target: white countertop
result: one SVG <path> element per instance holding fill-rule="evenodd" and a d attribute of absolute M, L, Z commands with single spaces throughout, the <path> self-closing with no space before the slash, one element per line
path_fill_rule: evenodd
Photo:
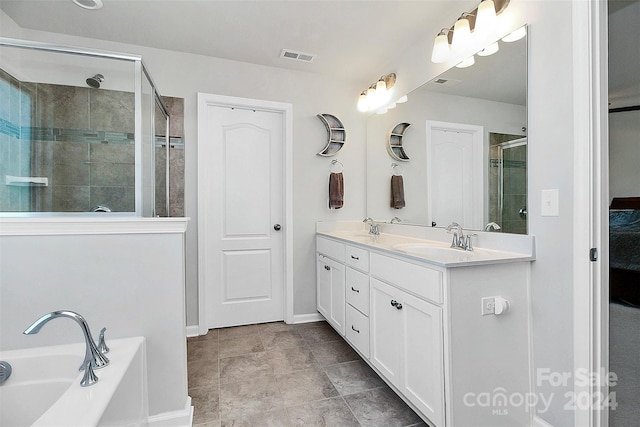
<path fill-rule="evenodd" d="M 450 248 L 452 236 L 443 229 L 424 227 L 393 224 L 380 224 L 381 231 L 379 236 L 368 235 L 368 225 L 362 223 L 350 221 L 330 222 L 317 223 L 317 234 L 339 240 L 346 243 L 397 255 L 445 268 L 514 262 L 531 261 L 535 260 L 535 240 L 533 236 L 521 235 L 510 235 L 499 233 L 482 232 L 472 231 L 478 235 L 472 237 L 474 251 L 469 251 Z"/>

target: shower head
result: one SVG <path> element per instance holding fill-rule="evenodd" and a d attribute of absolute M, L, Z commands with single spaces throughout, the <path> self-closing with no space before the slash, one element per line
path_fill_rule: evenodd
<path fill-rule="evenodd" d="M 93 88 L 100 88 L 101 84 L 101 83 L 104 79 L 104 76 L 101 74 L 97 74 L 92 77 L 86 79 L 86 81 L 87 85 Z"/>

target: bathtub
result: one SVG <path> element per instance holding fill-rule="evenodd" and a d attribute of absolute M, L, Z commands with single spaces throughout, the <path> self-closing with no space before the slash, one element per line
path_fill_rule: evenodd
<path fill-rule="evenodd" d="M 13 373 L 6 382 L 0 386 L 0 425 L 13 427 L 24 426 L 84 426 L 147 426 L 148 416 L 145 339 L 141 337 L 107 340 L 110 351 L 107 355 L 111 363 L 103 369 L 94 370 L 99 379 L 96 384 L 88 387 L 80 387 L 83 372 L 78 370 L 85 353 L 85 343 L 0 352 L 0 359 L 11 364 Z"/>

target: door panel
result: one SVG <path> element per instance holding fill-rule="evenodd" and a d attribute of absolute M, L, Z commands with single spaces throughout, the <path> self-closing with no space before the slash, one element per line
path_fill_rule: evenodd
<path fill-rule="evenodd" d="M 199 186 L 206 186 L 199 200 L 204 206 L 199 238 L 203 240 L 206 257 L 205 261 L 207 327 L 211 328 L 280 320 L 284 319 L 284 241 L 282 231 L 274 229 L 274 225 L 283 223 L 283 150 L 284 144 L 283 113 L 208 105 L 206 113 L 206 144 L 200 143 L 198 155 L 206 159 L 206 170 L 201 172 Z"/>
<path fill-rule="evenodd" d="M 376 279 L 371 278 L 370 299 L 371 297 L 370 316 L 371 328 L 370 332 L 371 344 L 371 360 L 375 367 L 389 380 L 396 386 L 400 386 L 400 361 L 401 343 L 399 335 L 400 317 L 400 311 L 391 305 L 391 301 L 395 300 L 399 302 L 396 289 Z"/>

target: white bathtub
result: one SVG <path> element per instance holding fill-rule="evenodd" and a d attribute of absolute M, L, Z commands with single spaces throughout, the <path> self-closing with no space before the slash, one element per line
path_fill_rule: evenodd
<path fill-rule="evenodd" d="M 94 371 L 99 379 L 94 386 L 80 387 L 83 372 L 78 370 L 85 353 L 85 343 L 25 349 L 0 352 L 0 359 L 12 365 L 12 375 L 0 388 L 0 425 L 13 427 L 24 426 L 147 426 L 148 416 L 145 339 L 141 337 L 108 340 L 110 365 Z"/>

